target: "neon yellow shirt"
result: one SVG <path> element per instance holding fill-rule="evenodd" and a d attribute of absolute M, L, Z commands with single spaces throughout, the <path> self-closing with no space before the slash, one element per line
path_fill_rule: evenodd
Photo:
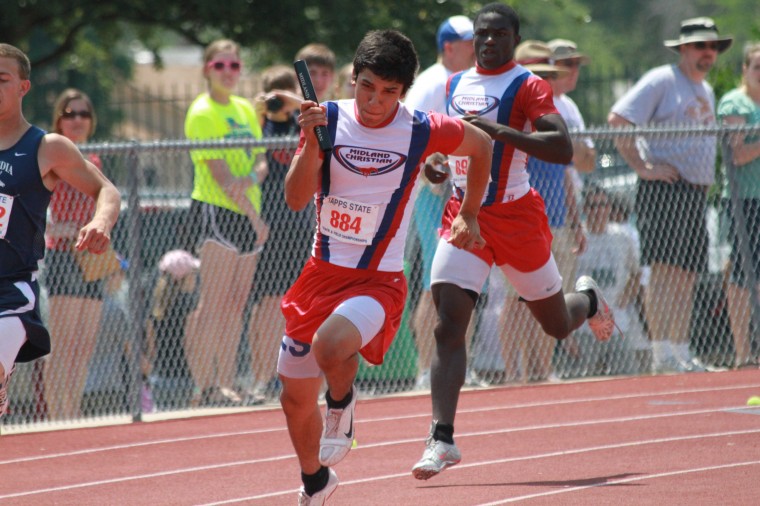
<path fill-rule="evenodd" d="M 240 138 L 250 138 L 261 139 L 262 133 L 256 113 L 249 101 L 241 97 L 231 95 L 229 104 L 220 104 L 212 100 L 208 93 L 203 93 L 195 99 L 188 110 L 185 121 L 185 135 L 190 140 L 210 140 Z M 213 177 L 207 163 L 208 160 L 225 160 L 234 177 L 255 176 L 253 164 L 257 154 L 265 152 L 264 147 L 249 150 L 245 149 L 207 149 L 191 150 L 191 156 L 194 166 L 194 188 L 192 194 L 193 199 L 244 214 L 237 204 L 225 193 L 223 189 Z M 261 211 L 261 190 L 257 183 L 248 188 L 246 193 L 257 212 Z"/>

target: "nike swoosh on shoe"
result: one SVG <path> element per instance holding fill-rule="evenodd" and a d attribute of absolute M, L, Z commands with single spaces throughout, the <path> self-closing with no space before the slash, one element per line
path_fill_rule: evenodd
<path fill-rule="evenodd" d="M 354 428 L 353 427 L 353 411 L 351 414 L 350 427 L 350 431 L 346 433 L 344 433 L 345 436 L 350 439 L 353 437 Z"/>

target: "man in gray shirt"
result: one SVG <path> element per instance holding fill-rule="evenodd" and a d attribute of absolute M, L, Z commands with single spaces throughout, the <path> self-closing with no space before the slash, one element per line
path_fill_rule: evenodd
<path fill-rule="evenodd" d="M 652 268 L 645 295 L 646 315 L 653 347 L 653 368 L 655 372 L 678 371 L 705 371 L 704 367 L 692 354 L 689 348 L 689 332 L 696 275 L 706 271 L 708 238 L 705 224 L 707 190 L 714 182 L 716 140 L 714 136 L 694 135 L 655 135 L 645 138 L 629 136 L 615 138 L 615 144 L 620 154 L 639 177 L 636 202 L 637 224 L 641 236 L 642 262 Z M 682 21 L 678 40 L 665 41 L 666 46 L 680 55 L 678 64 L 660 66 L 649 71 L 613 106 L 607 121 L 612 127 L 687 125 L 691 128 L 715 125 L 715 100 L 712 88 L 705 80 L 718 55 L 731 47 L 732 37 L 720 37 L 713 19 L 702 17 Z"/>

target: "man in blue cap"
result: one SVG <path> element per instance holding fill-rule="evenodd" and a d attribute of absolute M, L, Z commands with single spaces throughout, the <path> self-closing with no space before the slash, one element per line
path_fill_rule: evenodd
<path fill-rule="evenodd" d="M 448 77 L 453 73 L 468 69 L 474 65 L 473 30 L 473 25 L 471 20 L 465 16 L 460 15 L 448 18 L 438 27 L 437 36 L 438 58 L 436 63 L 420 73 L 405 99 L 405 103 L 416 109 L 426 112 L 430 110 L 445 113 L 445 88 Z"/>
<path fill-rule="evenodd" d="M 430 272 L 433 256 L 439 239 L 438 232 L 444 207 L 450 195 L 450 185 L 432 185 L 423 176 L 418 198 L 414 211 L 412 233 L 409 244 L 419 240 L 422 265 L 422 290 L 414 315 L 412 323 L 416 335 L 419 357 L 417 384 L 418 388 L 430 388 L 430 366 L 433 347 L 432 326 L 435 321 L 435 310 L 430 289 Z M 473 22 L 465 16 L 459 15 L 448 18 L 442 22 L 437 32 L 438 61 L 418 75 L 404 102 L 412 108 L 424 112 L 433 111 L 446 114 L 446 84 L 450 75 L 474 66 Z M 436 153 L 427 159 L 426 164 L 447 166 L 447 158 Z"/>

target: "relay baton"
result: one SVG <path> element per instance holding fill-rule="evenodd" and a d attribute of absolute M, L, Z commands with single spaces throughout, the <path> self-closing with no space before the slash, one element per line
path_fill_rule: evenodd
<path fill-rule="evenodd" d="M 316 95 L 306 62 L 302 59 L 294 62 L 295 71 L 301 88 L 304 99 L 319 103 Z M 332 147 L 327 127 L 323 125 L 319 125 L 314 128 L 320 149 L 324 152 L 332 151 Z"/>

